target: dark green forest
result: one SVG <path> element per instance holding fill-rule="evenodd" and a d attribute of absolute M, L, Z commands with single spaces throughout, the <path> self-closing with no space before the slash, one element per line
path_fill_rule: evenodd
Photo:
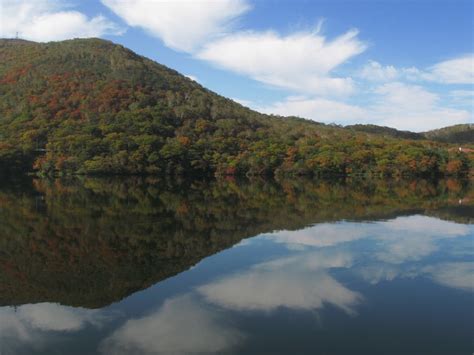
<path fill-rule="evenodd" d="M 433 181 L 419 179 L 395 181 L 347 179 L 343 180 L 285 179 L 277 181 L 258 179 L 253 181 L 229 179 L 205 181 L 178 181 L 161 180 L 155 177 L 103 178 L 80 177 L 54 180 L 45 179 L 15 178 L 13 182 L 0 181 L 0 305 L 16 305 L 41 302 L 58 302 L 62 304 L 92 308 L 102 307 L 190 268 L 203 258 L 230 247 L 245 238 L 278 230 L 297 230 L 314 223 L 344 220 L 362 221 L 394 218 L 400 215 L 423 214 L 464 223 L 473 223 L 474 191 L 468 181 L 452 179 Z"/>
<path fill-rule="evenodd" d="M 401 131 L 393 128 L 368 124 L 357 124 L 355 125 L 345 126 L 345 128 L 363 132 L 373 133 L 375 134 L 398 138 L 416 140 L 431 140 L 441 142 L 458 144 L 474 144 L 474 124 L 460 124 L 425 132 L 418 133 L 407 131 Z"/>
<path fill-rule="evenodd" d="M 438 129 L 423 133 L 424 137 L 428 139 L 435 140 L 442 142 L 451 142 L 467 144 L 474 144 L 474 124 L 462 124 L 460 125 L 456 125 L 449 127 Z"/>
<path fill-rule="evenodd" d="M 78 39 L 60 42 L 37 43 L 20 40 L 0 40 L 0 172 L 33 172 L 44 175 L 95 174 L 185 175 L 228 176 L 362 175 L 385 176 L 466 175 L 473 171 L 473 151 L 458 152 L 455 145 L 405 135 L 401 137 L 327 125 L 295 117 L 282 117 L 260 114 L 212 92 L 175 71 L 138 55 L 119 45 L 99 39 Z"/>

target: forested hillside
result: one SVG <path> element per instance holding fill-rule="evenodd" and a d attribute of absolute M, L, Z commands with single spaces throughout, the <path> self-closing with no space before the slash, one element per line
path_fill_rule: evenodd
<path fill-rule="evenodd" d="M 461 124 L 422 133 L 428 139 L 434 140 L 442 142 L 449 142 L 463 144 L 474 144 L 474 124 Z"/>
<path fill-rule="evenodd" d="M 20 40 L 0 40 L 0 171 L 35 171 L 42 174 L 75 174 L 250 175 L 313 175 L 336 174 L 413 175 L 450 175 L 467 174 L 472 167 L 472 153 L 458 152 L 445 144 L 428 141 L 405 140 L 319 124 L 307 120 L 263 115 L 207 90 L 197 83 L 168 68 L 140 56 L 121 46 L 100 39 L 83 39 L 39 44 Z"/>
<path fill-rule="evenodd" d="M 388 127 L 368 124 L 357 124 L 355 125 L 344 126 L 346 128 L 361 132 L 373 133 L 390 137 L 419 140 L 426 139 L 441 142 L 457 144 L 474 144 L 474 124 L 460 124 L 429 131 L 418 133 L 407 131 L 403 131 Z"/>
<path fill-rule="evenodd" d="M 418 133 L 407 131 L 403 131 L 395 129 L 390 127 L 374 125 L 370 124 L 356 124 L 354 125 L 345 126 L 345 128 L 361 132 L 371 133 L 384 136 L 396 138 L 416 140 L 425 139 L 422 133 Z"/>

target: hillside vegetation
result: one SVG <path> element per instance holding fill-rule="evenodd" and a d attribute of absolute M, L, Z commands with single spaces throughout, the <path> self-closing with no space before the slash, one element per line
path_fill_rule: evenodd
<path fill-rule="evenodd" d="M 418 140 L 429 140 L 441 142 L 460 144 L 474 144 L 474 124 L 460 124 L 429 131 L 418 133 L 407 131 L 403 131 L 388 127 L 368 124 L 357 124 L 344 127 L 350 129 L 361 132 L 373 133 L 375 134 L 398 138 Z"/>
<path fill-rule="evenodd" d="M 407 131 L 403 131 L 395 129 L 390 127 L 374 125 L 370 124 L 356 124 L 354 125 L 345 126 L 345 128 L 360 132 L 365 132 L 390 137 L 403 139 L 407 139 L 416 140 L 425 139 L 424 134 Z"/>
<path fill-rule="evenodd" d="M 16 171 L 55 175 L 62 174 L 259 175 L 314 175 L 337 174 L 410 175 L 450 175 L 467 174 L 472 167 L 472 153 L 456 152 L 447 145 L 424 140 L 406 140 L 320 124 L 302 119 L 263 115 L 216 94 L 171 69 L 140 56 L 121 46 L 99 39 L 78 39 L 41 44 L 19 40 L 0 40 L 0 171 Z"/>
<path fill-rule="evenodd" d="M 422 133 L 428 139 L 434 140 L 442 142 L 446 142 L 464 144 L 474 144 L 474 124 L 461 124 Z"/>

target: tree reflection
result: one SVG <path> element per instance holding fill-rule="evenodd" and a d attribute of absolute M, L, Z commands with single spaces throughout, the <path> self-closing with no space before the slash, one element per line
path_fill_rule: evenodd
<path fill-rule="evenodd" d="M 1 184 L 0 192 L 0 305 L 7 305 L 43 302 L 58 302 L 64 304 L 92 308 L 101 307 L 189 268 L 207 256 L 230 247 L 245 238 L 277 230 L 296 230 L 315 223 L 343 220 L 371 220 L 392 218 L 399 215 L 419 213 L 462 222 L 472 222 L 473 190 L 468 182 L 453 180 L 431 182 L 426 180 L 406 181 L 321 181 L 299 180 L 265 181 L 243 181 L 227 180 L 208 183 L 201 181 L 172 182 L 139 177 L 122 179 L 99 179 L 35 180 Z"/>

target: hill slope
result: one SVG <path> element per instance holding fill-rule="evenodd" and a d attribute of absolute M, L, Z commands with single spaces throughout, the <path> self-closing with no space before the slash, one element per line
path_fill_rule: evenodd
<path fill-rule="evenodd" d="M 418 133 L 407 131 L 403 131 L 388 127 L 368 124 L 358 124 L 354 125 L 345 126 L 346 129 L 350 129 L 356 131 L 376 134 L 396 138 L 419 140 L 429 140 L 448 143 L 459 144 L 474 144 L 474 124 L 460 124 L 429 131 Z"/>
<path fill-rule="evenodd" d="M 370 173 L 389 175 L 462 174 L 468 172 L 471 158 L 467 154 L 451 152 L 442 144 L 394 139 L 320 124 L 298 118 L 284 118 L 260 114 L 207 90 L 195 82 L 170 69 L 138 55 L 121 46 L 100 39 L 82 39 L 41 44 L 19 40 L 0 40 L 0 170 L 36 171 L 47 174 L 234 174 L 260 175 L 283 174 L 335 174 Z"/>
<path fill-rule="evenodd" d="M 355 131 L 371 133 L 389 137 L 404 139 L 420 140 L 425 138 L 422 134 L 408 131 L 404 131 L 398 130 L 394 128 L 369 124 L 357 124 L 345 126 L 346 129 L 350 129 Z"/>
<path fill-rule="evenodd" d="M 435 130 L 424 132 L 423 136 L 428 139 L 443 142 L 455 143 L 464 144 L 474 144 L 474 124 L 460 124 Z"/>

